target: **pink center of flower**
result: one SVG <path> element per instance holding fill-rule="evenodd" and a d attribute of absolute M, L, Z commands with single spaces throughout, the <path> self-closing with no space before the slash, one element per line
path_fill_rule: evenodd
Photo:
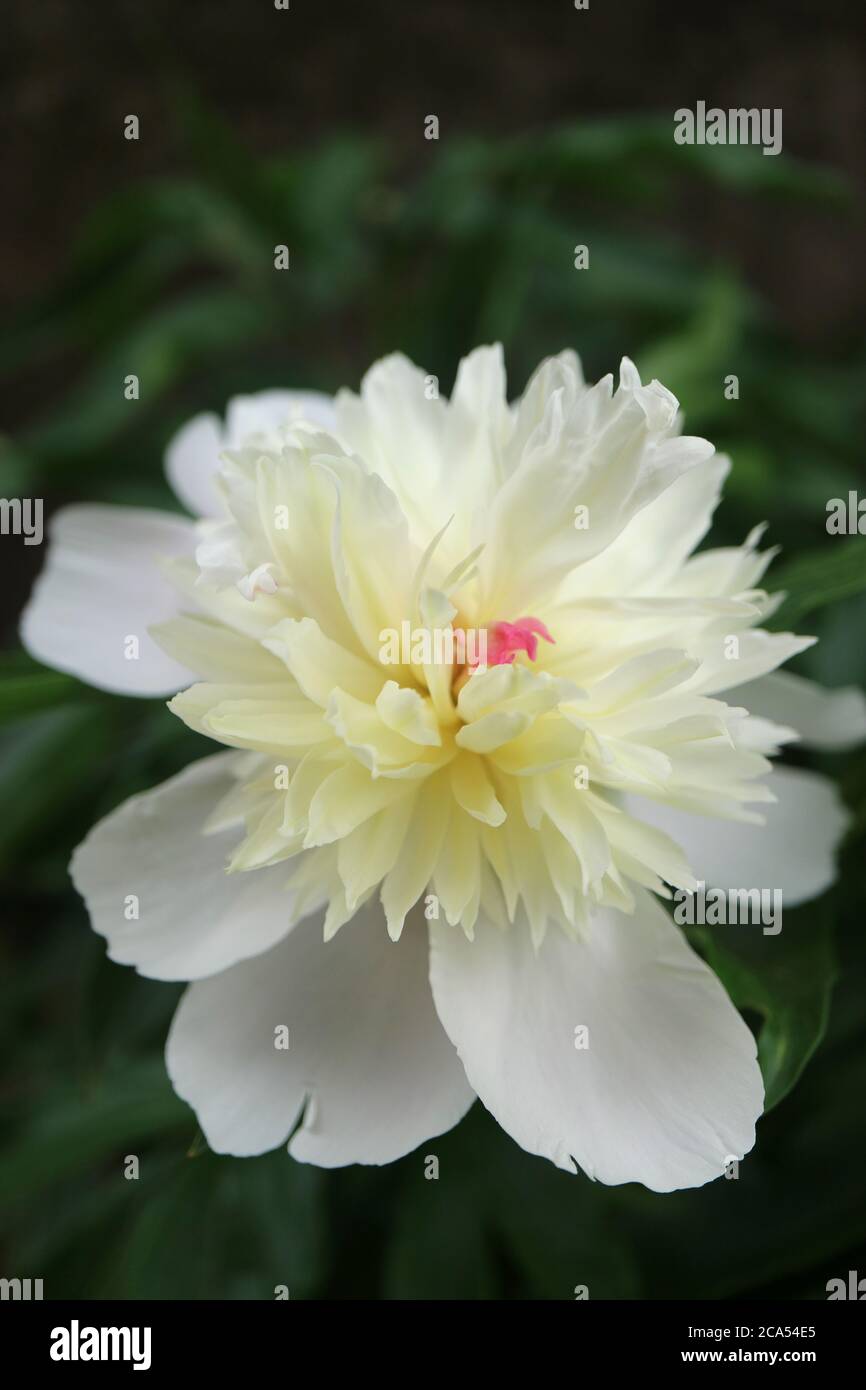
<path fill-rule="evenodd" d="M 487 649 L 487 665 L 490 667 L 503 664 L 512 664 L 518 652 L 525 652 L 532 662 L 536 659 L 539 636 L 549 643 L 555 644 L 555 640 L 543 622 L 537 618 L 530 616 L 519 619 L 513 623 L 503 621 L 494 623 L 488 628 Z"/>

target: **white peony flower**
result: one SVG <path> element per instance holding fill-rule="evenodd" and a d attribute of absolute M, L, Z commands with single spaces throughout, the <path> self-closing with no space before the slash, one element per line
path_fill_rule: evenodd
<path fill-rule="evenodd" d="M 810 772 L 773 768 L 770 759 L 799 731 L 820 746 L 841 746 L 866 734 L 863 696 L 772 673 L 813 640 L 761 629 L 775 602 L 759 586 L 772 554 L 758 552 L 759 528 L 739 547 L 692 553 L 707 531 L 728 465 L 705 440 L 681 435 L 676 399 L 624 359 L 616 391 L 610 376 L 588 387 L 571 352 L 543 362 L 516 405 L 508 405 L 501 349 L 480 348 L 461 363 L 452 400 L 430 399 L 429 379 L 399 354 L 381 361 L 365 377 L 360 396 L 269 392 L 232 401 L 224 427 L 214 415 L 196 417 L 169 445 L 166 469 L 178 496 L 200 520 L 108 506 L 72 506 L 55 517 L 49 558 L 23 619 L 23 641 L 35 657 L 112 692 L 173 696 L 169 708 L 190 726 L 226 748 L 110 814 L 75 852 L 71 874 L 113 959 L 157 979 L 191 981 L 167 1039 L 167 1070 L 216 1151 L 251 1156 L 287 1141 L 294 1157 L 326 1166 L 389 1162 L 456 1124 L 477 1096 L 523 1148 L 610 1184 L 636 1180 L 661 1191 L 706 1183 L 751 1148 L 764 1094 L 753 1035 L 658 899 L 695 886 L 779 888 L 790 906 L 828 886 L 846 818 L 830 783 Z M 449 662 L 415 639 L 438 633 L 458 640 Z M 459 640 L 484 637 L 487 665 L 464 655 Z"/>

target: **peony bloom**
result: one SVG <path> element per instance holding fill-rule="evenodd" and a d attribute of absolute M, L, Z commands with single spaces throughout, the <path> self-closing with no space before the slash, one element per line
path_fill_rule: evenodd
<path fill-rule="evenodd" d="M 759 552 L 760 527 L 739 547 L 693 552 L 706 533 L 729 465 L 705 440 L 682 435 L 676 398 L 623 361 L 617 390 L 610 376 L 589 387 L 571 352 L 543 362 L 517 404 L 508 405 L 501 349 L 480 348 L 461 363 L 451 401 L 399 354 L 374 365 L 356 397 L 272 391 L 231 401 L 225 424 L 210 414 L 193 419 L 168 447 L 168 479 L 197 522 L 154 511 L 74 505 L 55 517 L 49 558 L 23 619 L 23 642 L 37 658 L 110 691 L 171 698 L 172 713 L 223 749 L 109 814 L 75 852 L 71 874 L 113 959 L 156 979 L 190 981 L 167 1040 L 167 1071 L 216 1151 L 251 1156 L 286 1142 L 295 1158 L 325 1166 L 389 1162 L 455 1125 L 477 1096 L 524 1149 L 610 1184 L 635 1180 L 662 1191 L 706 1183 L 751 1148 L 764 1094 L 753 1035 L 660 900 L 697 885 L 780 889 L 789 907 L 826 889 L 846 817 L 829 782 L 810 772 L 773 767 L 771 759 L 797 735 L 829 748 L 866 734 L 863 697 L 774 672 L 813 640 L 761 628 L 776 604 L 760 586 L 772 552 Z M 484 637 L 486 662 L 454 646 L 447 661 L 418 636 Z"/>

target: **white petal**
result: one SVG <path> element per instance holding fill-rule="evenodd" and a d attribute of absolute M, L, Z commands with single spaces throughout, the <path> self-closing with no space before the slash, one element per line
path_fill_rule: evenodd
<path fill-rule="evenodd" d="M 176 1092 L 193 1106 L 209 1145 L 218 1152 L 245 1155 L 260 1153 L 287 1141 L 307 1103 L 304 1122 L 288 1146 L 293 1157 L 325 1167 L 388 1163 L 455 1125 L 474 1100 L 459 1061 L 436 1016 L 427 979 L 427 942 L 421 919 L 411 923 L 399 944 L 390 941 L 378 906 L 360 911 L 328 944 L 323 941 L 320 917 L 301 924 L 269 954 L 190 987 L 178 1008 L 167 1043 L 167 1067 Z M 289 1049 L 275 1047 L 275 1031 L 282 1025 L 289 1030 Z"/>
<path fill-rule="evenodd" d="M 748 824 L 696 815 L 636 798 L 629 798 L 628 811 L 668 834 L 684 851 L 694 875 L 710 887 L 780 889 L 784 908 L 816 897 L 831 885 L 835 877 L 835 851 L 848 825 L 848 816 L 831 781 L 813 772 L 780 766 L 763 780 L 777 800 L 758 807 L 767 825 Z"/>
<path fill-rule="evenodd" d="M 866 740 L 866 695 L 857 687 L 852 686 L 835 689 L 826 689 L 807 679 L 787 672 L 774 672 L 737 689 L 736 700 L 751 712 L 797 730 L 804 746 L 834 751 L 850 748 Z"/>
<path fill-rule="evenodd" d="M 159 569 L 159 558 L 191 554 L 196 544 L 192 522 L 154 510 L 103 505 L 74 505 L 61 510 L 51 521 L 48 557 L 21 620 L 21 639 L 26 648 L 36 659 L 107 691 L 149 696 L 173 693 L 193 680 L 195 675 L 166 654 L 152 639 L 147 628 L 177 616 L 180 598 Z M 126 656 L 134 650 L 128 639 L 138 640 L 138 658 Z"/>
<path fill-rule="evenodd" d="M 292 891 L 291 868 L 284 865 L 227 875 L 224 866 L 241 833 L 238 826 L 205 835 L 203 828 L 222 798 L 237 784 L 230 773 L 236 755 L 221 753 L 196 762 L 157 788 L 131 798 L 98 824 L 76 850 L 70 868 L 74 884 L 86 903 L 94 929 L 107 939 L 110 959 L 135 966 L 141 974 L 157 979 L 190 980 L 213 974 L 269 948 L 289 931 L 297 916 Z M 134 909 L 139 915 L 128 920 L 126 914 Z"/>
<path fill-rule="evenodd" d="M 535 953 L 523 922 L 506 931 L 480 922 L 473 942 L 441 922 L 432 927 L 431 978 L 438 1013 L 465 1066 L 468 1079 L 494 1117 L 521 1146 L 571 1171 L 574 1160 L 588 1175 L 611 1184 L 638 1181 L 659 1192 L 700 1185 L 721 1175 L 727 1159 L 747 1153 L 754 1141 L 754 1126 L 764 1101 L 754 1039 L 715 976 L 692 951 L 679 930 L 649 895 L 641 895 L 634 918 L 611 910 L 596 913 L 580 941 L 553 930 Z M 586 1027 L 588 1047 L 576 1047 L 576 1029 Z"/>
<path fill-rule="evenodd" d="M 235 448 L 239 446 L 247 436 L 257 433 L 270 433 L 284 425 L 301 421 L 321 426 L 330 432 L 335 429 L 335 412 L 332 398 L 320 392 L 310 391 L 291 391 L 275 389 L 233 398 L 227 406 L 225 447 Z"/>
<path fill-rule="evenodd" d="M 170 440 L 165 453 L 165 469 L 168 480 L 177 497 L 195 517 L 216 517 L 222 515 L 223 510 L 214 486 L 219 454 L 224 446 L 221 421 L 214 413 L 199 414 L 185 424 Z"/>
<path fill-rule="evenodd" d="M 220 454 L 224 449 L 239 447 L 245 436 L 255 433 L 270 433 L 282 425 L 301 419 L 333 431 L 335 427 L 335 414 L 332 399 L 323 393 L 273 390 L 235 398 L 229 402 L 225 427 L 215 413 L 197 415 L 177 432 L 167 446 L 165 462 L 168 479 L 177 496 L 196 517 L 219 517 L 224 511 L 214 485 Z"/>

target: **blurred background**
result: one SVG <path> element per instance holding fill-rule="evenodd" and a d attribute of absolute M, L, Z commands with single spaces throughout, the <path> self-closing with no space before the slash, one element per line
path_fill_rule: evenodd
<path fill-rule="evenodd" d="M 449 386 L 459 357 L 481 341 L 504 340 L 514 395 L 542 356 L 573 345 L 591 378 L 615 368 L 624 352 L 681 397 L 689 433 L 706 434 L 735 461 L 713 542 L 738 542 L 761 519 L 782 551 L 769 580 L 790 595 L 773 623 L 821 636 L 795 667 L 829 685 L 866 684 L 866 540 L 826 535 L 826 501 L 866 487 L 863 453 L 866 364 L 863 267 L 866 46 L 854 5 L 837 0 L 694 7 L 651 0 L 527 3 L 359 4 L 222 0 L 77 5 L 7 0 L 3 20 L 3 168 L 0 497 L 43 497 L 46 515 L 73 499 L 177 507 L 161 474 L 164 445 L 181 422 L 239 392 L 273 387 L 352 388 L 377 355 L 401 348 Z M 597 1186 L 521 1153 L 478 1106 L 458 1129 L 390 1168 L 317 1172 L 279 1153 L 251 1161 L 214 1157 L 165 1077 L 161 1047 L 179 991 L 107 962 L 65 873 L 70 853 L 95 819 L 208 749 L 159 703 L 107 696 L 40 667 L 19 649 L 16 620 L 45 551 L 4 535 L 0 595 L 0 883 L 4 900 L 0 941 L 0 1275 L 44 1278 L 45 1297 L 271 1298 L 278 1283 L 300 1298 L 571 1298 L 580 1283 L 596 1298 L 825 1297 L 826 1280 L 866 1266 L 866 1015 L 866 749 L 833 757 L 789 756 L 835 776 L 854 818 L 833 892 L 786 917 L 782 937 L 698 939 L 759 1035 L 772 1104 L 738 1179 L 671 1196 Z M 696 104 L 783 108 L 784 153 L 673 144 L 673 111 Z M 274 245 L 290 246 L 291 271 L 273 271 Z M 424 1180 L 425 1152 L 440 1156 L 440 1181 Z M 123 398 L 126 374 L 141 377 L 140 401 Z M 122 1177 L 127 1154 L 140 1156 L 140 1179 Z M 140 140 L 123 139 L 126 115 L 139 116 Z M 590 269 L 574 269 L 575 245 L 589 246 Z M 739 376 L 739 400 L 725 400 L 724 378 Z M 426 116 L 439 117 L 439 141 L 424 139 Z"/>

